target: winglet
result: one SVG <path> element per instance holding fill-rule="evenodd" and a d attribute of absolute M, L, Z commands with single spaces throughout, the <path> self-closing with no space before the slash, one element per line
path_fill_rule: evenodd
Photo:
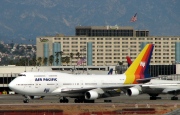
<path fill-rule="evenodd" d="M 135 80 L 140 79 L 148 78 L 151 77 L 147 74 L 146 74 L 149 68 L 149 65 L 153 50 L 154 46 L 153 44 L 147 44 L 135 60 L 128 69 L 127 69 L 125 73 L 126 77 L 126 79 L 125 83 L 137 83 L 137 81 Z"/>
<path fill-rule="evenodd" d="M 112 75 L 113 73 L 113 68 L 111 68 L 108 73 L 108 75 Z"/>

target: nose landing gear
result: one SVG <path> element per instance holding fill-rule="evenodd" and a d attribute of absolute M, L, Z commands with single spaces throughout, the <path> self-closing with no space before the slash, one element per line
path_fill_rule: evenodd
<path fill-rule="evenodd" d="M 25 103 L 29 103 L 29 99 L 26 98 L 22 101 Z"/>

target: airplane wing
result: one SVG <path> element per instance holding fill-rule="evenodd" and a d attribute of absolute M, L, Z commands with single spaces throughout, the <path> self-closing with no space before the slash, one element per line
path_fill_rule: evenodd
<path fill-rule="evenodd" d="M 151 81 L 149 80 L 160 78 L 162 77 L 148 77 L 150 78 L 137 79 L 136 81 L 139 83 L 147 83 Z"/>
<path fill-rule="evenodd" d="M 101 89 L 105 91 L 116 89 L 120 88 L 125 89 L 127 89 L 136 85 L 140 85 L 138 84 L 127 84 L 129 85 L 115 86 L 111 86 L 107 87 L 109 86 L 103 87 L 90 87 L 82 88 L 84 87 L 80 88 L 67 88 L 63 87 L 65 88 L 61 87 L 60 87 L 53 91 L 53 93 L 83 93 L 93 89 L 97 89 L 97 88 Z"/>
<path fill-rule="evenodd" d="M 163 89 L 162 93 L 163 91 L 163 93 L 174 94 L 179 94 L 180 92 L 180 84 L 178 83 L 168 83 L 164 84 L 143 84 L 142 87 L 146 87 L 156 89 Z"/>
<path fill-rule="evenodd" d="M 179 94 L 180 93 L 180 89 L 178 88 L 166 88 L 168 89 L 164 89 L 163 92 L 164 93 L 175 94 Z"/>
<path fill-rule="evenodd" d="M 179 86 L 180 88 L 180 84 L 176 83 L 172 83 L 166 84 L 168 83 L 164 84 L 141 84 L 142 87 L 149 87 L 154 88 L 158 87 L 159 89 L 159 87 L 170 86 Z"/>

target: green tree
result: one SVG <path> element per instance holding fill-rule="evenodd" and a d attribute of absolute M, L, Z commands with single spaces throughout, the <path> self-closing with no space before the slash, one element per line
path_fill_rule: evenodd
<path fill-rule="evenodd" d="M 52 55 L 50 55 L 49 58 L 49 62 L 51 65 L 51 67 L 54 60 L 54 56 Z"/>
<path fill-rule="evenodd" d="M 72 61 L 74 54 L 72 53 L 70 53 L 71 63 L 71 67 L 72 65 Z"/>
<path fill-rule="evenodd" d="M 66 56 L 64 59 L 64 61 L 68 66 L 68 64 L 70 61 L 70 57 Z"/>
<path fill-rule="evenodd" d="M 119 66 L 120 65 L 123 65 L 123 62 L 118 61 Z"/>
<path fill-rule="evenodd" d="M 77 52 L 76 54 L 77 58 L 76 56 L 77 60 L 80 59 L 81 53 Z"/>
<path fill-rule="evenodd" d="M 58 52 L 60 53 L 61 60 L 60 60 L 62 63 L 62 59 L 63 51 Z"/>
<path fill-rule="evenodd" d="M 58 66 L 59 61 L 59 57 L 58 59 L 60 52 L 55 52 L 56 60 L 55 61 Z"/>
<path fill-rule="evenodd" d="M 58 66 L 59 60 L 57 57 L 55 61 Z"/>
<path fill-rule="evenodd" d="M 62 57 L 62 64 L 65 63 L 66 63 L 66 57 Z"/>
<path fill-rule="evenodd" d="M 44 65 L 47 65 L 48 59 L 46 56 L 43 60 Z"/>
<path fill-rule="evenodd" d="M 35 57 L 33 57 L 32 61 L 32 65 L 35 66 L 37 65 L 37 61 Z"/>
<path fill-rule="evenodd" d="M 9 60 L 9 65 L 14 65 L 15 64 L 14 60 Z"/>
<path fill-rule="evenodd" d="M 120 74 L 124 73 L 123 72 L 123 60 L 122 62 L 118 61 L 118 63 L 120 67 Z"/>
<path fill-rule="evenodd" d="M 42 57 L 38 57 L 37 61 L 38 59 L 38 65 L 41 66 L 42 61 Z"/>

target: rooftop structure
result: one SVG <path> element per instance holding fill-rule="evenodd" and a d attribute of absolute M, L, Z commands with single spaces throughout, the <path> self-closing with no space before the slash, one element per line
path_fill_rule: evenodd
<path fill-rule="evenodd" d="M 102 36 L 115 36 L 113 37 L 117 36 L 122 37 L 122 36 L 125 37 L 142 37 L 149 36 L 149 31 L 147 30 L 135 30 L 131 27 L 123 27 L 119 26 L 115 25 L 117 26 L 77 26 L 76 29 L 76 36 L 99 36 L 97 37 Z"/>

